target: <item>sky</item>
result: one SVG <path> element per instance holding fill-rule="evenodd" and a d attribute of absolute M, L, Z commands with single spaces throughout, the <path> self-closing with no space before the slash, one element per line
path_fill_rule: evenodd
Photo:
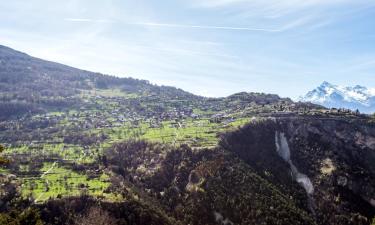
<path fill-rule="evenodd" d="M 132 0 L 15 0 L 9 1 L 1 0 L 0 9 L 0 44 L 22 51 L 34 56 L 88 70 L 123 77 L 131 77 L 148 80 L 155 84 L 175 86 L 199 95 L 208 96 L 226 96 L 240 91 L 273 93 L 285 97 L 297 98 L 325 81 L 346 86 L 359 84 L 369 87 L 375 87 L 375 1 L 371 0 Z"/>

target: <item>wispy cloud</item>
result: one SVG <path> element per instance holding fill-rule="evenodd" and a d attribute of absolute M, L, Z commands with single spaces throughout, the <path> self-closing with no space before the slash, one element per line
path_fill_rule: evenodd
<path fill-rule="evenodd" d="M 177 24 L 159 23 L 144 22 L 140 23 L 129 23 L 127 24 L 133 25 L 137 25 L 155 27 L 160 27 L 179 28 L 190 28 L 195 29 L 193 28 L 200 29 L 205 29 L 224 30 L 229 30 L 248 31 L 252 31 L 271 32 L 278 32 L 282 30 L 278 29 L 260 28 L 245 27 L 241 27 L 223 26 L 217 26 L 197 25 L 191 25 Z"/>
<path fill-rule="evenodd" d="M 225 30 L 250 31 L 271 32 L 279 32 L 284 30 L 284 28 L 282 29 L 260 28 L 250 27 L 246 27 L 224 26 L 220 26 L 198 25 L 192 25 L 178 24 L 166 23 L 144 22 L 133 22 L 129 23 L 121 23 L 127 25 L 153 27 L 175 28 L 196 29 L 204 29 L 221 30 Z M 65 18 L 64 21 L 74 22 L 87 23 L 114 23 L 119 21 L 102 19 L 98 19 L 78 18 Z"/>
<path fill-rule="evenodd" d="M 360 57 L 354 60 L 351 61 L 353 62 L 348 62 L 345 67 L 341 69 L 343 71 L 341 72 L 348 71 L 356 71 L 371 70 L 375 68 L 375 60 L 373 56 L 371 57 L 373 58 L 365 57 Z"/>
<path fill-rule="evenodd" d="M 302 27 L 306 25 L 317 27 L 313 25 L 318 23 L 320 27 L 329 24 L 324 22 L 328 20 L 332 21 L 335 16 L 338 19 L 349 16 L 346 13 L 353 13 L 353 11 L 362 11 L 375 6 L 375 2 L 371 0 L 288 0 L 207 0 L 203 1 L 197 0 L 190 0 L 190 3 L 193 8 L 201 8 L 214 11 L 217 13 L 220 12 L 227 16 L 232 16 L 237 21 L 255 21 L 265 26 L 271 26 L 275 23 L 283 22 L 292 26 L 290 27 Z M 284 27 L 277 30 L 288 30 L 287 26 Z M 303 19 L 310 18 L 307 20 Z"/>
<path fill-rule="evenodd" d="M 75 22 L 81 22 L 98 23 L 112 23 L 116 21 L 105 19 L 97 19 L 81 18 L 65 18 L 64 21 Z"/>
<path fill-rule="evenodd" d="M 371 3 L 373 1 L 367 0 L 328 0 L 330 1 L 324 0 L 302 0 L 304 1 L 298 0 L 266 0 L 268 1 L 260 0 L 206 0 L 204 1 L 192 0 L 193 4 L 197 6 L 209 8 L 215 8 L 233 6 L 246 6 L 242 9 L 246 9 L 253 8 L 257 10 L 262 9 L 269 12 L 274 12 L 285 13 L 308 8 L 317 7 L 323 7 L 346 4 L 362 5 Z"/>
<path fill-rule="evenodd" d="M 299 96 L 324 79 L 338 80 L 338 83 L 357 82 L 375 83 L 373 73 L 375 64 L 373 60 L 374 17 L 371 5 L 375 5 L 374 0 L 169 0 L 164 0 L 162 4 L 158 1 L 133 1 L 129 0 L 115 1 L 59 1 L 49 7 L 49 0 L 30 0 L 28 4 L 12 0 L 0 5 L 1 35 L 0 39 L 2 43 L 39 57 L 89 70 L 118 75 L 131 76 L 180 87 L 199 94 L 220 96 L 239 91 L 262 91 L 282 94 L 284 96 Z M 357 60 L 351 60 L 357 56 L 362 56 Z M 371 55 L 362 58 L 366 53 Z"/>
<path fill-rule="evenodd" d="M 130 45 L 122 44 L 121 45 L 121 46 L 134 49 L 140 49 L 149 50 L 157 52 L 161 52 L 168 53 L 176 55 L 203 56 L 210 56 L 223 58 L 227 58 L 238 59 L 238 57 L 233 55 L 212 52 L 206 51 L 196 51 L 184 49 L 180 47 L 175 46 L 171 47 L 154 47 L 142 45 L 134 44 L 134 43 Z"/>

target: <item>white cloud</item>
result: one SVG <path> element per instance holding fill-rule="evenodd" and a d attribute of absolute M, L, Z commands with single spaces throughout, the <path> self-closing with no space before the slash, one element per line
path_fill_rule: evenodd
<path fill-rule="evenodd" d="M 201 8 L 221 13 L 227 17 L 233 17 L 232 21 L 241 22 L 248 24 L 260 24 L 267 27 L 273 27 L 278 26 L 280 30 L 284 31 L 293 28 L 301 27 L 308 25 L 309 27 L 318 28 L 325 26 L 333 22 L 334 17 L 337 19 L 347 16 L 345 13 L 364 10 L 375 6 L 375 2 L 370 0 L 207 0 L 203 1 L 199 0 L 190 0 L 190 3 L 193 8 Z"/>
<path fill-rule="evenodd" d="M 156 27 L 161 27 L 180 28 L 188 28 L 207 29 L 227 30 L 250 31 L 254 31 L 273 32 L 277 32 L 281 31 L 277 29 L 259 28 L 243 27 L 223 26 L 217 26 L 197 25 L 190 25 L 178 24 L 158 23 L 146 22 L 142 22 L 144 23 L 130 23 L 128 24 L 134 25 L 138 25 Z"/>
<path fill-rule="evenodd" d="M 162 84 L 174 85 L 204 95 L 223 95 L 242 90 L 253 91 L 277 92 L 286 95 L 299 95 L 304 93 L 304 88 L 313 82 L 321 82 L 327 74 L 335 74 L 340 66 L 339 59 L 328 60 L 326 55 L 335 49 L 319 50 L 320 45 L 336 43 L 352 27 L 346 26 L 347 31 L 337 27 L 329 31 L 334 33 L 340 30 L 339 36 L 329 34 L 324 30 L 314 33 L 315 29 L 331 25 L 343 18 L 350 20 L 354 10 L 359 11 L 361 7 L 350 7 L 349 4 L 365 7 L 369 0 L 206 0 L 167 0 L 161 4 L 156 1 L 110 1 L 70 0 L 71 4 L 57 3 L 52 7 L 42 8 L 49 3 L 47 0 L 31 1 L 26 9 L 24 4 L 17 4 L 11 7 L 0 7 L 4 12 L 0 17 L 2 21 L 0 42 L 33 55 L 67 64 L 81 68 L 110 74 L 132 76 L 149 80 Z M 353 68 L 350 73 L 366 68 L 367 73 L 374 65 L 370 61 L 361 66 L 362 61 L 356 62 L 361 68 Z M 345 18 L 344 11 L 352 10 L 350 15 Z M 367 80 L 374 80 L 371 74 Z M 288 88 L 291 84 L 295 84 L 292 89 Z M 284 88 L 280 82 L 289 86 Z M 313 71 L 309 75 L 306 71 Z"/>
<path fill-rule="evenodd" d="M 96 19 L 80 18 L 65 18 L 64 21 L 75 22 L 85 22 L 102 23 L 111 23 L 115 22 L 113 20 L 101 19 Z"/>
<path fill-rule="evenodd" d="M 346 4 L 350 4 L 359 5 L 371 3 L 371 0 L 266 0 L 268 1 L 262 0 L 207 0 L 203 1 L 193 0 L 194 4 L 201 7 L 211 8 L 215 8 L 233 6 L 243 6 L 247 9 L 251 8 L 259 10 L 259 9 L 263 9 L 263 12 L 270 12 L 282 14 L 308 8 L 317 7 L 323 7 Z"/>

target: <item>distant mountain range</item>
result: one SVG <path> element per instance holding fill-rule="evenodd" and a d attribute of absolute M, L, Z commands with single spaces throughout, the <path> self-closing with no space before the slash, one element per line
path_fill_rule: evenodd
<path fill-rule="evenodd" d="M 325 81 L 320 86 L 313 90 L 309 92 L 304 96 L 300 98 L 301 101 L 306 102 L 310 102 L 322 105 L 326 107 L 333 108 L 346 108 L 354 110 L 358 110 L 357 109 L 363 113 L 375 113 L 375 88 L 368 88 L 363 86 L 357 85 L 353 87 L 346 87 L 335 85 Z"/>

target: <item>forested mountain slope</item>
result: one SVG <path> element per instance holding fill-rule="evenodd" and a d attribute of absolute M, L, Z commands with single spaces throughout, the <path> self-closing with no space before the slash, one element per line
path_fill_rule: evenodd
<path fill-rule="evenodd" d="M 3 109 L 0 116 L 7 117 L 14 114 L 23 114 L 29 111 L 35 111 L 42 112 L 50 109 L 72 107 L 78 107 L 84 103 L 80 97 L 82 91 L 101 89 L 112 89 L 116 88 L 128 94 L 151 95 L 156 95 L 166 99 L 175 98 L 196 98 L 198 97 L 182 90 L 172 87 L 151 85 L 148 81 L 129 78 L 120 78 L 82 70 L 56 63 L 47 61 L 32 57 L 24 53 L 16 51 L 4 46 L 0 46 L 0 103 Z"/>
<path fill-rule="evenodd" d="M 200 224 L 204 225 L 261 224 L 369 225 L 375 214 L 375 141 L 374 118 L 349 110 L 331 110 L 314 104 L 297 102 L 271 94 L 243 92 L 220 98 L 209 98 L 198 96 L 173 87 L 155 86 L 146 81 L 102 75 L 35 58 L 0 45 L 0 143 L 6 148 L 1 155 L 10 161 L 0 167 L 0 224 L 54 224 L 58 225 L 73 224 Z"/>

